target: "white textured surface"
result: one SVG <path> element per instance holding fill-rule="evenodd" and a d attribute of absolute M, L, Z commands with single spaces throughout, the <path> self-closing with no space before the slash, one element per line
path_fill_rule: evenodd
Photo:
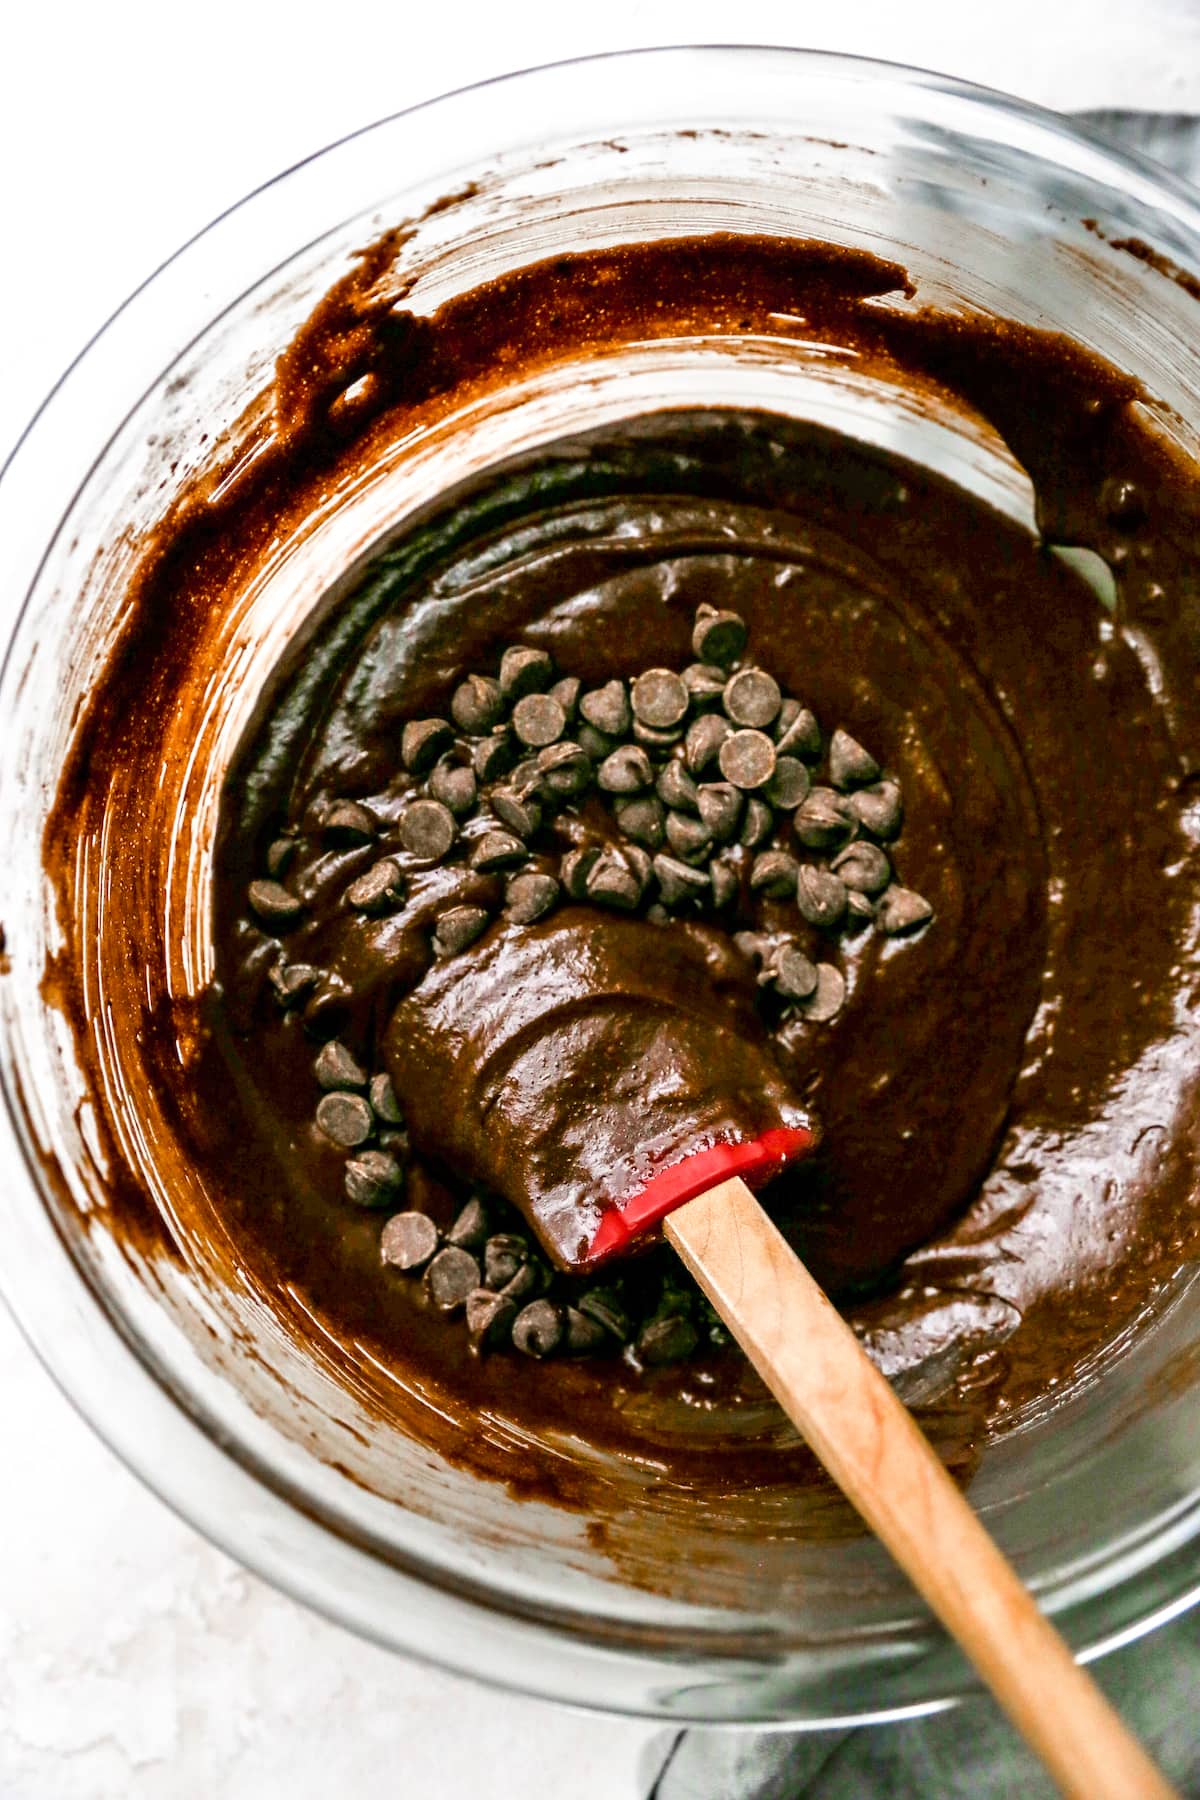
<path fill-rule="evenodd" d="M 6 12 L 0 54 L 0 224 L 6 249 L 0 292 L 0 454 L 9 446 L 48 385 L 129 289 L 186 237 L 252 186 L 346 131 L 442 89 L 530 63 L 628 45 L 678 41 L 787 42 L 853 51 L 940 69 L 1062 107 L 1123 106 L 1200 111 L 1200 9 L 1190 0 L 1148 0 L 1140 7 L 1103 8 L 1093 0 L 1009 0 L 993 9 L 961 0 L 857 0 L 852 6 L 611 0 L 601 8 L 462 0 L 455 9 L 342 0 L 324 6 L 216 0 L 192 9 L 123 0 L 91 7 L 44 3 Z M 6 1459 L 0 1478 L 0 1800 L 309 1800 L 309 1796 L 482 1795 L 569 1794 L 573 1800 L 630 1800 L 645 1793 L 659 1757 L 658 1733 L 630 1723 L 600 1721 L 485 1692 L 363 1645 L 244 1574 L 141 1489 L 75 1417 L 0 1311 L 0 1398 Z M 16 246 L 29 278 L 16 281 Z"/>
<path fill-rule="evenodd" d="M 533 1792 L 599 1800 L 644 1792 L 638 1760 L 653 1731 L 496 1694 L 420 1667 L 357 1640 L 266 1587 L 180 1522 L 123 1469 L 67 1406 L 0 1307 L 0 1389 L 8 1463 L 0 1496 L 0 1798 L 15 1800 L 302 1800 L 352 1794 L 358 1800 L 431 1793 L 510 1800 Z"/>

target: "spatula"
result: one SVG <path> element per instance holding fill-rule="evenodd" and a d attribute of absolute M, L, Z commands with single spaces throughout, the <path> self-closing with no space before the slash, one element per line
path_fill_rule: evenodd
<path fill-rule="evenodd" d="M 436 968 L 394 1012 L 385 1044 L 415 1141 L 513 1201 L 559 1266 L 582 1271 L 629 1251 L 656 1228 L 677 1252 L 798 1430 L 961 1647 L 1069 1800 L 1156 1800 L 1173 1792 L 1034 1601 L 946 1471 L 916 1423 L 750 1190 L 813 1148 L 817 1129 L 782 1083 L 754 1015 L 722 981 L 719 962 L 703 935 L 581 909 L 521 933 L 491 937 Z"/>
<path fill-rule="evenodd" d="M 818 1458 L 965 1652 L 995 1697 L 1069 1800 L 1157 1800 L 1174 1792 L 1049 1622 L 951 1478 L 910 1414 L 741 1178 L 732 1177 L 680 1206 L 663 1220 L 664 1233 Z"/>

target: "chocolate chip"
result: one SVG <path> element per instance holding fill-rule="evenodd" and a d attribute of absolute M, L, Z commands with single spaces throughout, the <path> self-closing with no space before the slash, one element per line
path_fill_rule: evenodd
<path fill-rule="evenodd" d="M 845 914 L 847 891 L 838 876 L 811 864 L 805 864 L 800 868 L 797 889 L 797 905 L 802 916 L 810 923 L 820 928 L 829 929 L 837 925 Z"/>
<path fill-rule="evenodd" d="M 744 819 L 739 839 L 740 844 L 747 848 L 758 848 L 770 834 L 774 823 L 774 816 L 768 804 L 757 796 L 751 795 L 746 802 Z"/>
<path fill-rule="evenodd" d="M 712 664 L 726 665 L 737 659 L 743 652 L 747 639 L 747 628 L 740 615 L 703 605 L 697 611 L 692 637 L 693 652 L 701 661 Z"/>
<path fill-rule="evenodd" d="M 682 741 L 684 733 L 684 722 L 671 729 L 657 729 L 644 724 L 640 719 L 634 719 L 632 734 L 635 741 L 660 759 L 671 755 L 677 745 Z"/>
<path fill-rule="evenodd" d="M 599 848 L 588 846 L 569 851 L 562 858 L 560 865 L 560 875 L 564 888 L 571 899 L 581 901 L 586 899 L 588 878 L 600 855 Z"/>
<path fill-rule="evenodd" d="M 825 787 L 815 787 L 794 814 L 794 829 L 799 840 L 809 848 L 822 848 L 841 843 L 855 832 L 854 818 L 846 801 L 832 789 Z"/>
<path fill-rule="evenodd" d="M 483 908 L 467 905 L 460 905 L 449 909 L 440 916 L 436 924 L 433 941 L 435 950 L 439 955 L 448 956 L 459 954 L 479 938 L 489 923 L 489 915 Z"/>
<path fill-rule="evenodd" d="M 668 1272 L 664 1274 L 659 1303 L 653 1314 L 654 1318 L 669 1316 L 689 1316 L 692 1308 L 695 1290 L 684 1287 L 675 1276 Z"/>
<path fill-rule="evenodd" d="M 652 852 L 660 848 L 664 840 L 666 813 L 662 802 L 654 795 L 641 795 L 618 800 L 615 806 L 616 815 L 622 831 L 634 842 Z"/>
<path fill-rule="evenodd" d="M 615 1292 L 607 1288 L 595 1288 L 579 1298 L 579 1310 L 599 1324 L 613 1337 L 622 1343 L 627 1341 L 631 1334 L 631 1323 Z"/>
<path fill-rule="evenodd" d="M 566 676 L 554 683 L 550 690 L 550 694 L 563 708 L 564 716 L 568 721 L 572 719 L 578 707 L 582 687 L 582 683 L 578 677 Z"/>
<path fill-rule="evenodd" d="M 875 903 L 862 892 L 848 889 L 847 898 L 847 915 L 850 928 L 860 928 L 869 922 L 873 922 L 875 917 Z"/>
<path fill-rule="evenodd" d="M 476 1288 L 466 1299 L 466 1325 L 471 1344 L 477 1349 L 497 1346 L 511 1340 L 511 1330 L 519 1309 L 516 1302 L 483 1288 Z"/>
<path fill-rule="evenodd" d="M 659 668 L 643 672 L 633 681 L 631 695 L 634 716 L 641 724 L 657 731 L 669 731 L 685 718 L 689 707 L 689 693 L 681 677 L 673 671 Z"/>
<path fill-rule="evenodd" d="M 698 803 L 700 818 L 718 843 L 729 843 L 736 835 L 741 818 L 743 805 L 743 795 L 732 783 L 705 783 L 699 790 Z"/>
<path fill-rule="evenodd" d="M 874 844 L 860 840 L 843 849 L 833 860 L 831 866 L 847 889 L 863 895 L 879 894 L 887 885 L 891 876 L 890 864 L 885 853 Z"/>
<path fill-rule="evenodd" d="M 349 984 L 333 971 L 321 971 L 319 980 L 306 1002 L 303 1014 L 304 1025 L 315 1037 L 322 1040 L 336 1035 L 345 1028 L 352 996 Z"/>
<path fill-rule="evenodd" d="M 654 902 L 646 910 L 644 916 L 647 922 L 656 925 L 670 924 L 671 916 L 667 908 L 659 902 Z"/>
<path fill-rule="evenodd" d="M 656 783 L 656 792 L 666 806 L 678 810 L 697 812 L 699 791 L 697 784 L 682 762 L 673 758 L 659 773 Z"/>
<path fill-rule="evenodd" d="M 500 663 L 499 682 L 502 695 L 511 704 L 531 693 L 543 691 L 549 687 L 554 677 L 553 663 L 547 652 L 522 646 L 514 646 L 505 650 Z"/>
<path fill-rule="evenodd" d="M 713 705 L 721 699 L 727 678 L 726 671 L 718 665 L 700 662 L 691 664 L 683 670 L 682 679 L 694 707 Z"/>
<path fill-rule="evenodd" d="M 569 798 L 583 791 L 591 781 L 594 771 L 591 759 L 581 746 L 573 741 L 568 740 L 547 747 L 540 752 L 536 762 L 543 781 L 555 796 Z"/>
<path fill-rule="evenodd" d="M 324 815 L 321 825 L 322 835 L 333 844 L 341 846 L 356 846 L 371 841 L 377 833 L 377 822 L 373 814 L 357 802 L 342 800 L 334 804 Z"/>
<path fill-rule="evenodd" d="M 1136 483 L 1130 480 L 1112 476 L 1104 481 L 1100 489 L 1100 500 L 1109 521 L 1121 530 L 1132 531 L 1145 523 L 1148 513 L 1146 499 Z"/>
<path fill-rule="evenodd" d="M 712 846 L 713 834 L 703 820 L 684 813 L 671 812 L 667 815 L 665 828 L 667 841 L 672 853 L 684 862 L 693 863 L 701 861 Z"/>
<path fill-rule="evenodd" d="M 732 729 L 724 715 L 709 712 L 694 720 L 688 728 L 685 740 L 684 755 L 687 768 L 694 775 L 703 774 L 716 759 L 724 742 L 731 734 Z"/>
<path fill-rule="evenodd" d="M 366 1072 L 345 1044 L 335 1038 L 325 1044 L 315 1059 L 313 1065 L 313 1073 L 321 1088 L 328 1091 L 347 1090 L 360 1090 L 366 1086 L 367 1080 Z"/>
<path fill-rule="evenodd" d="M 282 876 L 296 849 L 295 839 L 287 837 L 276 838 L 269 846 L 266 855 L 266 864 L 269 875 L 277 879 Z"/>
<path fill-rule="evenodd" d="M 778 754 L 797 756 L 811 762 L 820 756 L 822 745 L 821 732 L 815 715 L 796 701 L 789 699 L 783 702 L 776 726 L 776 745 Z"/>
<path fill-rule="evenodd" d="M 437 1227 L 428 1215 L 415 1211 L 407 1211 L 393 1215 L 384 1225 L 380 1239 L 380 1257 L 385 1264 L 406 1271 L 420 1270 L 428 1263 L 437 1250 L 439 1241 Z"/>
<path fill-rule="evenodd" d="M 407 1161 L 410 1151 L 410 1141 L 406 1131 L 398 1129 L 389 1129 L 380 1132 L 378 1142 L 380 1149 L 389 1151 L 402 1161 Z"/>
<path fill-rule="evenodd" d="M 490 1288 L 497 1290 L 503 1289 L 512 1279 L 518 1269 L 529 1260 L 530 1252 L 527 1240 L 518 1234 L 498 1233 L 487 1239 L 484 1252 L 484 1282 Z"/>
<path fill-rule="evenodd" d="M 506 914 L 514 924 L 529 924 L 548 913 L 558 901 L 560 890 L 558 881 L 548 874 L 532 871 L 512 877 L 506 887 Z"/>
<path fill-rule="evenodd" d="M 804 1000 L 815 992 L 818 982 L 818 968 L 796 945 L 784 945 L 771 962 L 771 978 L 773 984 L 782 997 L 791 1000 Z"/>
<path fill-rule="evenodd" d="M 598 786 L 605 792 L 624 795 L 639 792 L 650 786 L 653 780 L 653 771 L 649 758 L 644 749 L 636 745 L 626 745 L 617 749 L 602 762 L 597 773 Z"/>
<path fill-rule="evenodd" d="M 491 782 L 501 777 L 512 767 L 515 757 L 512 741 L 506 732 L 485 737 L 475 745 L 472 754 L 472 766 L 477 779 L 482 782 Z"/>
<path fill-rule="evenodd" d="M 873 836 L 885 841 L 894 838 L 899 832 L 903 817 L 903 809 L 900 789 L 895 782 L 884 781 L 874 785 L 862 788 L 848 797 L 848 805 L 859 824 Z"/>
<path fill-rule="evenodd" d="M 315 1113 L 317 1126 L 326 1137 L 343 1149 L 354 1149 L 365 1143 L 371 1137 L 374 1127 L 374 1119 L 369 1105 L 362 1096 L 338 1091 L 326 1094 L 319 1103 Z"/>
<path fill-rule="evenodd" d="M 563 1337 L 563 1319 L 559 1307 L 547 1299 L 540 1299 L 532 1302 L 519 1313 L 512 1327 L 512 1341 L 515 1348 L 527 1355 L 540 1359 L 552 1354 L 559 1346 Z"/>
<path fill-rule="evenodd" d="M 817 969 L 817 985 L 811 996 L 796 1003 L 798 1012 L 813 1022 L 821 1023 L 831 1021 L 840 1011 L 845 1001 L 846 987 L 844 977 L 834 965 L 822 962 Z"/>
<path fill-rule="evenodd" d="M 396 1126 L 403 1125 L 403 1112 L 390 1075 L 385 1070 L 372 1077 L 368 1090 L 368 1096 L 372 1109 L 378 1118 L 386 1124 Z"/>
<path fill-rule="evenodd" d="M 345 1164 L 344 1187 L 347 1198 L 354 1204 L 367 1208 L 386 1206 L 392 1203 L 403 1184 L 403 1167 L 392 1153 L 382 1150 L 367 1150 Z"/>
<path fill-rule="evenodd" d="M 290 893 L 277 881 L 259 878 L 250 884 L 248 892 L 249 906 L 262 922 L 278 930 L 285 929 L 298 921 L 304 910 L 302 902 Z"/>
<path fill-rule="evenodd" d="M 426 1269 L 424 1281 L 429 1298 L 438 1310 L 449 1313 L 464 1305 L 468 1296 L 480 1286 L 480 1272 L 478 1260 L 466 1250 L 457 1246 L 447 1246 L 437 1253 Z"/>
<path fill-rule="evenodd" d="M 772 898 L 787 899 L 795 896 L 800 867 L 795 859 L 786 853 L 778 850 L 771 850 L 760 853 L 753 862 L 750 873 L 750 887 L 755 892 L 761 892 Z"/>
<path fill-rule="evenodd" d="M 730 904 L 736 897 L 740 888 L 740 880 L 737 870 L 729 864 L 719 861 L 713 861 L 708 868 L 714 906 L 720 909 Z"/>
<path fill-rule="evenodd" d="M 632 716 L 628 696 L 623 682 L 614 679 L 603 686 L 584 695 L 579 706 L 581 716 L 588 725 L 609 737 L 620 738 L 630 730 Z"/>
<path fill-rule="evenodd" d="M 428 790 L 432 799 L 444 805 L 456 819 L 463 817 L 472 811 L 477 802 L 478 790 L 476 775 L 471 767 L 444 761 L 435 766 L 428 779 Z"/>
<path fill-rule="evenodd" d="M 448 1244 L 474 1251 L 482 1249 L 488 1236 L 488 1217 L 486 1208 L 478 1196 L 470 1198 L 459 1212 L 446 1235 Z"/>
<path fill-rule="evenodd" d="M 689 899 L 697 899 L 710 893 L 712 888 L 707 874 L 665 853 L 660 853 L 653 858 L 653 871 L 657 879 L 660 895 L 664 903 L 670 906 Z"/>
<path fill-rule="evenodd" d="M 550 694 L 528 694 L 515 704 L 512 719 L 514 732 L 523 743 L 532 748 L 543 748 L 556 742 L 566 729 L 566 714 L 561 704 Z"/>
<path fill-rule="evenodd" d="M 642 847 L 630 843 L 623 846 L 621 852 L 629 866 L 633 871 L 644 890 L 651 878 L 652 870 L 652 861 L 650 856 Z"/>
<path fill-rule="evenodd" d="M 875 782 L 880 775 L 880 768 L 873 756 L 859 743 L 839 727 L 834 732 L 830 741 L 829 754 L 830 779 L 835 787 L 845 789 Z"/>
<path fill-rule="evenodd" d="M 566 1310 L 564 1347 L 568 1355 L 593 1355 L 608 1343 L 608 1334 L 599 1322 L 577 1308 L 568 1306 Z"/>
<path fill-rule="evenodd" d="M 636 1353 L 643 1363 L 653 1366 L 658 1366 L 681 1360 L 690 1355 L 699 1341 L 696 1329 L 689 1319 L 679 1314 L 670 1314 L 651 1319 L 642 1328 L 637 1338 Z"/>
<path fill-rule="evenodd" d="M 746 668 L 733 675 L 726 684 L 723 696 L 724 709 L 728 717 L 739 727 L 763 729 L 771 725 L 779 713 L 782 698 L 779 685 L 768 672 L 754 668 Z"/>
<path fill-rule="evenodd" d="M 399 822 L 399 835 L 404 848 L 413 856 L 426 862 L 437 862 L 446 856 L 453 844 L 457 833 L 454 817 L 447 806 L 435 799 L 416 799 L 407 806 Z"/>
<path fill-rule="evenodd" d="M 412 773 L 423 774 L 430 770 L 452 743 L 454 734 L 450 723 L 439 717 L 407 722 L 402 731 L 401 754 L 405 767 Z"/>
<path fill-rule="evenodd" d="M 505 1298 L 518 1303 L 529 1298 L 541 1290 L 543 1284 L 540 1266 L 532 1260 L 527 1260 L 520 1265 L 501 1291 Z"/>
<path fill-rule="evenodd" d="M 793 697 L 785 696 L 781 700 L 779 712 L 774 725 L 774 734 L 777 743 L 790 729 L 803 709 L 801 703 Z"/>
<path fill-rule="evenodd" d="M 490 677 L 478 674 L 472 674 L 467 676 L 455 691 L 451 703 L 451 715 L 455 723 L 463 733 L 473 736 L 481 736 L 490 731 L 501 719 L 505 707 L 499 682 Z"/>
<path fill-rule="evenodd" d="M 542 810 L 538 801 L 533 795 L 523 798 L 513 788 L 494 788 L 489 798 L 489 803 L 497 818 L 514 834 L 524 840 L 533 836 L 542 823 Z"/>
<path fill-rule="evenodd" d="M 279 962 L 270 971 L 268 977 L 278 1003 L 286 1008 L 295 1005 L 311 991 L 321 979 L 322 972 L 318 967 L 308 964 Z"/>
<path fill-rule="evenodd" d="M 391 859 L 383 858 L 347 888 L 346 900 L 353 909 L 371 913 L 380 913 L 401 902 L 404 895 L 404 882 L 398 865 Z"/>
<path fill-rule="evenodd" d="M 774 806 L 786 811 L 793 810 L 804 801 L 810 790 L 810 776 L 805 764 L 796 757 L 777 755 L 775 772 L 765 790 L 767 797 Z"/>
<path fill-rule="evenodd" d="M 580 724 L 576 733 L 577 742 L 594 766 L 598 765 L 619 746 L 619 739 L 593 727 L 585 722 Z"/>
<path fill-rule="evenodd" d="M 892 884 L 875 904 L 875 920 L 880 930 L 887 936 L 898 936 L 915 930 L 927 923 L 933 916 L 933 907 L 917 892 Z"/>
<path fill-rule="evenodd" d="M 594 902 L 624 911 L 634 911 L 642 898 L 645 882 L 640 876 L 637 864 L 633 861 L 630 849 L 607 848 L 600 853 L 587 878 L 586 887 L 587 897 Z"/>
<path fill-rule="evenodd" d="M 749 790 L 764 787 L 774 774 L 776 763 L 775 747 L 763 731 L 752 729 L 741 729 L 731 733 L 719 747 L 718 765 L 723 776 L 739 788 Z"/>
<path fill-rule="evenodd" d="M 526 757 L 513 768 L 506 784 L 507 789 L 522 801 L 532 800 L 539 803 L 548 800 L 549 792 L 537 757 Z"/>
<path fill-rule="evenodd" d="M 513 867 L 524 861 L 528 853 L 525 844 L 514 833 L 500 830 L 488 830 L 482 835 L 473 847 L 469 860 L 472 868 L 483 873 L 489 873 Z"/>

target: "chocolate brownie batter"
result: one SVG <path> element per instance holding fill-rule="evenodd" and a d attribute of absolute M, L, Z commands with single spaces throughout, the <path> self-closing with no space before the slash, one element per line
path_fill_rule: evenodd
<path fill-rule="evenodd" d="M 799 1465 L 738 1351 L 697 1320 L 683 1356 L 591 1355 L 481 1354 L 428 1290 L 380 1257 L 389 1211 L 346 1202 L 345 1155 L 314 1122 L 321 1043 L 346 1047 L 363 1079 L 391 1075 L 407 1208 L 450 1230 L 484 1169 L 463 1141 L 478 1095 L 419 1052 L 430 1023 L 464 1035 L 463 1072 L 487 1058 L 489 991 L 553 989 L 593 950 L 627 975 L 629 1033 L 661 1002 L 717 1018 L 712 1067 L 759 1055 L 783 1106 L 817 1116 L 822 1145 L 765 1194 L 783 1228 L 893 1369 L 942 1356 L 979 1431 L 1102 1353 L 1197 1245 L 1197 772 L 1200 768 L 1200 515 L 1194 469 L 1149 424 L 1136 386 L 1060 338 L 914 308 L 903 271 L 864 255 L 750 238 L 615 249 L 526 269 L 419 318 L 379 286 L 395 245 L 377 245 L 324 303 L 278 370 L 272 430 L 248 467 L 187 495 L 144 551 L 125 639 L 79 732 L 46 843 L 69 934 L 52 986 L 92 1058 L 74 889 L 78 844 L 103 827 L 129 978 L 111 991 L 138 1031 L 181 1155 L 201 1171 L 239 1253 L 287 1308 L 297 1295 L 387 1407 L 408 1389 L 437 1394 L 457 1455 L 514 1478 L 473 1416 L 514 1417 L 533 1438 L 561 1427 L 630 1456 L 654 1454 L 666 1479 L 694 1488 L 794 1481 Z M 764 995 L 746 937 L 795 930 L 796 905 L 751 888 L 747 850 L 728 911 L 621 921 L 583 902 L 533 923 L 504 910 L 504 879 L 460 853 L 438 862 L 399 845 L 405 724 L 447 715 L 464 676 L 494 673 L 513 644 L 542 652 L 586 689 L 690 663 L 697 607 L 728 609 L 745 621 L 755 661 L 831 729 L 844 724 L 904 792 L 896 871 L 934 914 L 912 939 L 865 924 L 836 942 L 846 1004 L 824 1019 Z M 915 465 L 812 425 L 721 411 L 649 414 L 495 470 L 413 521 L 326 611 L 271 682 L 226 787 L 215 859 L 215 981 L 198 1011 L 171 1002 L 161 983 L 157 771 L 185 749 L 171 735 L 181 695 L 203 686 L 211 622 L 309 512 L 413 427 L 526 368 L 686 331 L 778 336 L 781 316 L 887 374 L 971 408 L 1000 433 L 1036 487 L 1040 537 Z M 403 901 L 366 920 L 344 898 L 380 849 L 321 836 L 337 804 L 365 805 L 402 877 Z M 686 1312 L 663 1251 L 650 1249 L 622 1277 L 621 1305 L 658 1320 Z M 461 952 L 483 979 L 456 984 L 437 955 L 436 914 L 450 903 L 486 915 L 486 935 Z M 518 1122 L 552 1143 L 558 1120 L 532 1055 L 518 1069 Z M 1097 550 L 1117 580 L 1114 610 L 1048 544 Z M 603 1073 L 595 1087 L 599 1139 L 614 1154 L 639 1127 L 634 1106 L 606 1119 Z M 156 1236 L 155 1211 L 131 1179 L 122 1192 L 128 1230 Z M 284 895 L 274 922 L 246 898 L 268 868 Z M 566 805 L 558 848 L 610 827 Z M 317 971 L 306 990 L 279 1002 L 286 966 Z M 551 1292 L 566 1307 L 576 1275 L 557 1272 Z"/>

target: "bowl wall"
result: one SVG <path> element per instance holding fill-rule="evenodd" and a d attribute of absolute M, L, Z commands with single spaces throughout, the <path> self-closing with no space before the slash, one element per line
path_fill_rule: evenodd
<path fill-rule="evenodd" d="M 125 587 L 140 541 L 184 482 L 251 435 L 276 356 L 355 251 L 387 228 L 416 220 L 395 268 L 418 310 L 521 262 L 597 245 L 713 231 L 767 232 L 866 247 L 905 265 L 923 302 L 980 309 L 1066 333 L 1138 376 L 1158 399 L 1161 426 L 1192 450 L 1200 439 L 1200 362 L 1193 297 L 1161 271 L 1101 241 L 1136 235 L 1169 262 L 1200 269 L 1200 209 L 1184 188 L 1011 101 L 897 69 L 783 51 L 682 50 L 597 60 L 518 75 L 382 123 L 301 166 L 221 219 L 146 284 L 62 380 L 0 479 L 0 624 L 10 641 L 0 687 L 0 812 L 10 831 L 0 896 L 10 967 L 0 980 L 3 1291 L 36 1347 L 82 1413 L 154 1488 L 243 1562 L 378 1640 L 503 1684 L 586 1704 L 675 1718 L 818 1724 L 930 1708 L 971 1687 L 970 1673 L 869 1538 L 822 1539 L 800 1502 L 756 1533 L 732 1518 L 698 1519 L 657 1562 L 644 1526 L 654 1507 L 651 1471 L 627 1468 L 630 1526 L 613 1559 L 590 1545 L 583 1520 L 471 1477 L 364 1409 L 337 1359 L 319 1363 L 237 1260 L 191 1245 L 170 1259 L 111 1231 L 111 1168 L 93 1123 L 100 1097 L 122 1150 L 164 1221 L 181 1211 L 155 1155 L 166 1118 L 133 1117 L 123 1103 L 137 1038 L 106 1014 L 98 932 L 82 955 L 107 1071 L 106 1096 L 90 1094 L 62 1015 L 46 1002 L 43 975 L 63 936 L 41 862 L 42 832 L 78 713 L 122 625 Z M 927 404 L 796 340 L 694 336 L 541 371 L 399 441 L 371 475 L 308 523 L 223 619 L 215 684 L 180 722 L 195 754 L 164 775 L 163 818 L 186 901 L 166 924 L 171 994 L 186 1000 L 208 981 L 211 836 L 220 785 L 264 674 L 328 596 L 331 584 L 456 483 L 519 451 L 659 405 L 730 404 L 817 418 L 933 465 L 1029 521 L 1029 483 L 979 421 Z M 1077 1649 L 1095 1652 L 1185 1605 L 1200 1582 L 1200 1286 L 1184 1270 L 1134 1335 L 988 1447 L 970 1492 L 990 1527 Z"/>

